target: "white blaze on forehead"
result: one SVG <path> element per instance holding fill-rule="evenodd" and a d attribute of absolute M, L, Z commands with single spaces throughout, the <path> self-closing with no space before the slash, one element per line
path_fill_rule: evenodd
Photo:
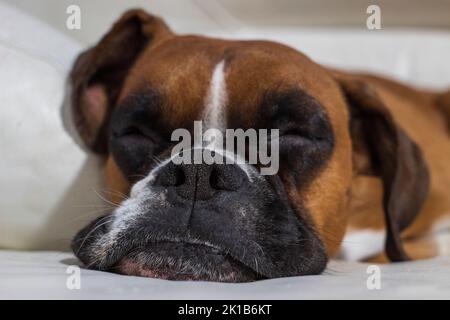
<path fill-rule="evenodd" d="M 204 126 L 205 129 L 215 128 L 216 129 L 222 130 L 226 128 L 225 117 L 225 108 L 227 101 L 227 97 L 225 77 L 224 69 L 225 65 L 225 61 L 223 60 L 215 66 L 212 76 L 208 92 L 205 103 L 205 108 L 203 116 Z"/>
<path fill-rule="evenodd" d="M 232 152 L 224 149 L 224 145 L 226 137 L 226 133 L 225 131 L 227 127 L 226 118 L 226 106 L 228 102 L 225 70 L 225 61 L 221 60 L 215 67 L 213 71 L 208 92 L 205 101 L 205 107 L 202 119 L 203 123 L 202 125 L 205 135 L 205 139 L 212 142 L 206 145 L 199 145 L 195 140 L 194 144 L 194 148 L 204 148 L 215 151 L 227 158 L 234 159 L 236 155 Z M 252 171 L 247 165 L 239 164 L 238 162 L 239 167 L 245 172 L 250 181 L 252 181 L 250 171 Z"/>

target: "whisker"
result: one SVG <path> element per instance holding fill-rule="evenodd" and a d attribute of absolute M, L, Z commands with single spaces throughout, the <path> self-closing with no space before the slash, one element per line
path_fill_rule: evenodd
<path fill-rule="evenodd" d="M 120 201 L 121 202 L 117 204 L 119 205 L 124 201 L 128 200 L 129 198 L 129 196 L 125 194 L 118 191 L 110 190 L 103 190 L 102 192 L 106 194 L 110 194 L 108 195 L 112 197 L 116 196 L 120 198 L 121 199 L 116 199 Z"/>
<path fill-rule="evenodd" d="M 93 216 L 110 211 L 111 211 L 112 208 L 101 208 L 103 209 L 98 209 L 90 211 L 86 213 L 80 215 L 67 221 L 67 223 L 70 223 L 78 221 L 84 218 Z"/>
<path fill-rule="evenodd" d="M 116 207 L 117 207 L 121 204 L 118 203 L 115 203 L 107 199 L 101 195 L 93 188 L 92 189 L 94 192 L 99 198 L 107 203 L 108 203 Z"/>
<path fill-rule="evenodd" d="M 102 220 L 106 218 L 109 218 L 109 220 L 101 223 L 101 224 L 98 225 L 92 230 L 84 237 L 82 242 L 76 253 L 77 256 L 84 245 L 86 241 L 94 231 L 95 231 L 102 226 L 106 224 L 111 222 L 113 218 L 113 216 L 107 216 L 103 218 L 100 219 Z"/>
<path fill-rule="evenodd" d="M 148 177 L 146 175 L 138 174 L 134 174 L 132 175 L 128 175 L 129 178 L 135 178 L 133 177 L 140 178 L 144 178 Z"/>

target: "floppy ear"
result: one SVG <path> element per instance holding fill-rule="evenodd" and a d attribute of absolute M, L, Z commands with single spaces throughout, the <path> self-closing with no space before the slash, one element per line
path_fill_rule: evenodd
<path fill-rule="evenodd" d="M 71 98 L 71 107 L 74 124 L 81 138 L 88 148 L 98 153 L 107 153 L 107 125 L 112 109 L 115 104 L 128 71 L 143 50 L 149 44 L 155 44 L 172 35 L 171 31 L 160 18 L 152 16 L 141 10 L 132 10 L 127 12 L 115 23 L 110 31 L 102 38 L 98 44 L 84 52 L 77 58 L 70 75 L 70 82 L 72 87 Z"/>
<path fill-rule="evenodd" d="M 447 92 L 439 94 L 436 99 L 436 104 L 446 120 L 448 132 L 450 133 L 450 90 L 447 91 Z"/>
<path fill-rule="evenodd" d="M 367 84 L 361 80 L 340 77 L 338 81 L 347 100 L 351 112 L 350 128 L 354 151 L 354 170 L 361 174 L 373 174 L 379 176 L 383 183 L 383 204 L 387 234 L 385 246 L 386 254 L 391 261 L 401 261 L 410 259 L 404 250 L 401 241 L 401 232 L 411 224 L 419 213 L 427 196 L 429 185 L 429 173 L 420 149 L 396 123 L 390 112 L 374 90 Z"/>

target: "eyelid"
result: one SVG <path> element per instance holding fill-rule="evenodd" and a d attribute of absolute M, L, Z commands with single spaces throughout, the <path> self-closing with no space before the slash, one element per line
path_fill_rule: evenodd
<path fill-rule="evenodd" d="M 303 139 L 311 141 L 320 142 L 329 140 L 328 139 L 328 135 L 324 135 L 314 134 L 314 132 L 312 132 L 304 128 L 296 127 L 288 127 L 288 128 L 280 130 L 280 138 L 283 137 L 287 138 L 288 137 L 295 137 L 299 139 Z"/>
<path fill-rule="evenodd" d="M 280 136 L 289 135 L 309 136 L 307 129 L 300 126 L 296 124 L 289 124 L 283 127 L 283 125 L 280 129 Z"/>
<path fill-rule="evenodd" d="M 137 125 L 131 125 L 133 126 L 128 126 L 115 132 L 113 132 L 113 137 L 117 139 L 123 138 L 126 137 L 131 137 L 144 139 L 152 142 L 156 144 L 161 143 L 160 141 L 161 139 L 153 131 L 146 128 L 142 128 Z"/>
<path fill-rule="evenodd" d="M 119 135 L 119 136 L 123 136 L 133 134 L 143 134 L 141 130 L 137 127 L 136 126 L 132 126 L 123 130 Z"/>

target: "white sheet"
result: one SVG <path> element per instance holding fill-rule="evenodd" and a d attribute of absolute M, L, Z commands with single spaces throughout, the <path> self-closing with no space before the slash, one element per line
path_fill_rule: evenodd
<path fill-rule="evenodd" d="M 348 299 L 450 299 L 450 257 L 398 264 L 380 265 L 381 290 L 369 290 L 366 284 L 369 274 L 366 273 L 368 265 L 361 263 L 332 261 L 324 274 L 313 276 L 286 278 L 239 284 L 180 281 L 171 281 L 118 275 L 110 273 L 87 270 L 81 270 L 81 289 L 68 290 L 66 283 L 68 278 L 67 267 L 77 262 L 71 254 L 59 252 L 30 252 L 0 251 L 0 299 Z"/>

